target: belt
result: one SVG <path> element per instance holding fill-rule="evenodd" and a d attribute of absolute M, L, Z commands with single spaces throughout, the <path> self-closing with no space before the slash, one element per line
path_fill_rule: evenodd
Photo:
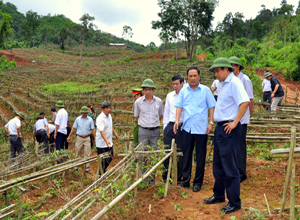
<path fill-rule="evenodd" d="M 36 132 L 45 131 L 44 129 L 43 129 L 41 129 Z"/>
<path fill-rule="evenodd" d="M 271 91 L 264 91 L 264 93 L 271 93 Z"/>
<path fill-rule="evenodd" d="M 178 123 L 178 126 L 182 126 L 183 125 L 182 121 L 181 123 Z M 173 123 L 174 124 L 176 122 L 171 122 L 171 121 L 168 123 Z"/>
<path fill-rule="evenodd" d="M 12 136 L 18 136 L 16 135 L 9 135 Z"/>
<path fill-rule="evenodd" d="M 225 121 L 217 122 L 218 127 L 219 126 L 223 126 L 223 124 L 228 123 L 234 121 L 232 120 L 227 120 L 229 121 Z"/>
<path fill-rule="evenodd" d="M 158 127 L 145 127 L 139 126 L 142 128 L 148 130 L 152 130 L 159 129 L 159 125 Z"/>
<path fill-rule="evenodd" d="M 91 136 L 89 135 L 85 136 L 77 135 L 78 136 L 82 138 L 86 138 Z"/>

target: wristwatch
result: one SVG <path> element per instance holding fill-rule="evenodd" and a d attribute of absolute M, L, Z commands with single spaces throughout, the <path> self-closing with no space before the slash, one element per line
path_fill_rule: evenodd
<path fill-rule="evenodd" d="M 211 121 L 210 124 L 214 125 L 214 122 Z"/>

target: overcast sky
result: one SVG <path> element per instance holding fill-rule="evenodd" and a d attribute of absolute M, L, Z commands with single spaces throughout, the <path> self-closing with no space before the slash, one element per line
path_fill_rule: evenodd
<path fill-rule="evenodd" d="M 123 26 L 128 25 L 132 28 L 134 33 L 131 40 L 135 42 L 147 45 L 152 41 L 158 46 L 162 43 L 158 37 L 159 31 L 151 29 L 151 21 L 160 19 L 157 14 L 160 10 L 156 0 L 10 0 L 8 1 L 4 0 L 5 3 L 10 2 L 17 6 L 18 11 L 25 14 L 27 11 L 32 10 L 40 15 L 55 14 L 63 14 L 74 22 L 79 23 L 79 19 L 83 14 L 87 13 L 95 17 L 95 23 L 101 31 L 107 32 L 119 37 L 122 37 Z M 279 9 L 281 0 L 219 0 L 219 5 L 215 10 L 214 15 L 213 27 L 215 28 L 218 22 L 221 22 L 227 13 L 232 12 L 232 13 L 239 12 L 243 13 L 246 19 L 255 18 L 258 13 L 261 9 L 261 5 L 264 4 L 266 8 L 271 10 L 275 7 Z M 294 10 L 297 8 L 299 0 L 287 0 L 287 3 L 295 6 Z"/>

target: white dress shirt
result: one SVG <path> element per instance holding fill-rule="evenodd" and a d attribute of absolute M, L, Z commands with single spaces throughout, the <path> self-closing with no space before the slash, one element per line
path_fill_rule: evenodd
<path fill-rule="evenodd" d="M 112 118 L 110 114 L 107 117 L 102 111 L 101 114 L 97 117 L 96 122 L 97 131 L 96 134 L 96 147 L 99 148 L 106 148 L 108 147 L 101 134 L 100 131 L 104 131 L 105 135 L 107 139 L 111 144 L 110 148 L 111 147 L 113 146 L 112 137 L 112 131 L 113 127 L 112 122 Z"/>
<path fill-rule="evenodd" d="M 21 122 L 18 117 L 14 117 L 16 118 L 11 119 L 5 126 L 8 130 L 11 136 L 12 135 L 17 135 L 17 128 L 18 126 L 21 127 Z M 21 133 L 20 134 L 21 136 Z"/>
<path fill-rule="evenodd" d="M 222 86 L 221 82 L 217 79 L 215 80 L 214 81 L 211 87 L 213 88 L 217 88 L 216 89 L 214 92 L 214 96 L 218 96 L 220 92 Z"/>
<path fill-rule="evenodd" d="M 164 113 L 163 118 L 163 130 L 167 126 L 169 122 L 175 122 L 176 118 L 176 110 L 177 108 L 175 106 L 176 100 L 178 96 L 175 91 L 171 91 L 173 92 L 168 93 L 166 97 Z M 182 111 L 179 121 L 179 123 L 182 123 L 183 121 L 184 116 Z"/>
<path fill-rule="evenodd" d="M 59 125 L 58 131 L 56 132 L 59 132 L 63 134 L 67 135 L 67 127 L 68 119 L 68 115 L 67 111 L 63 108 L 61 108 L 57 113 L 56 119 L 55 121 L 55 125 Z"/>
<path fill-rule="evenodd" d="M 272 91 L 271 86 L 271 84 L 269 80 L 265 79 L 264 79 L 262 83 L 263 91 L 264 92 L 271 92 Z"/>
<path fill-rule="evenodd" d="M 49 134 L 50 134 L 55 131 L 55 125 L 51 124 L 48 124 L 49 130 Z"/>

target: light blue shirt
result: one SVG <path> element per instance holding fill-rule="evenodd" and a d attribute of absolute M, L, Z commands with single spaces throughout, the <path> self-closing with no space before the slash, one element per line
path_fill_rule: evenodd
<path fill-rule="evenodd" d="M 40 119 L 35 123 L 34 127 L 34 131 L 33 132 L 35 133 L 40 130 L 42 130 L 46 131 L 46 121 L 44 119 Z"/>
<path fill-rule="evenodd" d="M 73 125 L 73 128 L 77 129 L 76 134 L 82 136 L 86 136 L 90 134 L 92 129 L 96 128 L 94 126 L 94 124 L 93 119 L 91 117 L 87 116 L 88 117 L 84 119 L 82 116 L 78 116 L 80 117 L 77 117 Z"/>
<path fill-rule="evenodd" d="M 216 102 L 209 88 L 206 86 L 199 83 L 198 87 L 194 91 L 189 85 L 182 88 L 179 93 L 174 107 L 179 107 L 183 109 L 184 116 L 182 129 L 192 134 L 206 134 L 208 123 L 208 110 L 216 106 Z"/>
<path fill-rule="evenodd" d="M 231 120 L 234 120 L 238 112 L 239 107 L 241 103 L 250 101 L 242 83 L 232 72 L 222 83 L 222 88 L 218 97 L 218 100 L 215 108 L 214 115 L 214 120 L 215 122 L 219 122 Z"/>

